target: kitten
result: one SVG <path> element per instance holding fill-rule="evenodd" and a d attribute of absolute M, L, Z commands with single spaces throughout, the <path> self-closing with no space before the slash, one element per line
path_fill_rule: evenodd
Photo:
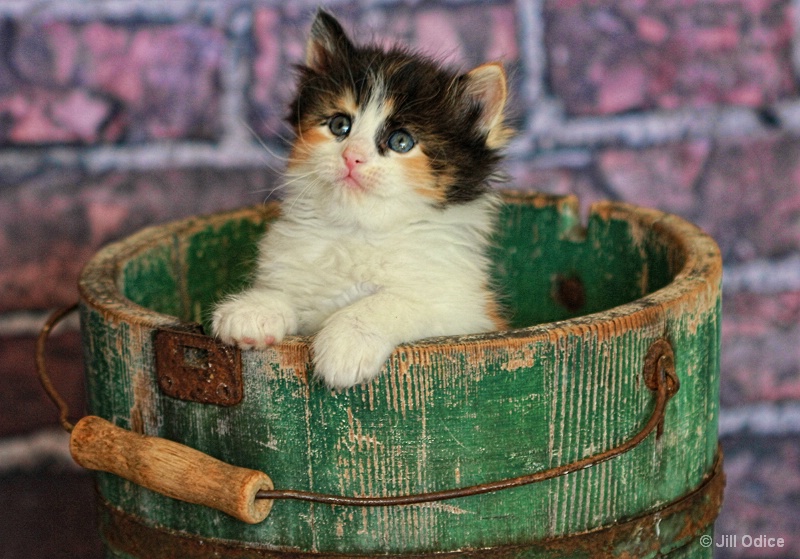
<path fill-rule="evenodd" d="M 289 121 L 296 133 L 285 175 L 286 194 L 280 215 L 262 240 L 253 287 L 220 303 L 213 312 L 213 333 L 223 341 L 246 349 L 267 347 L 292 334 L 313 335 L 312 352 L 315 374 L 331 387 L 341 389 L 374 379 L 397 344 L 433 336 L 477 333 L 506 328 L 495 295 L 490 291 L 489 264 L 486 252 L 495 223 L 499 199 L 489 186 L 511 132 L 503 123 L 507 91 L 505 73 L 499 62 L 482 65 L 463 75 L 442 68 L 430 59 L 396 48 L 385 51 L 375 46 L 355 47 L 334 17 L 320 10 L 313 24 Z"/>

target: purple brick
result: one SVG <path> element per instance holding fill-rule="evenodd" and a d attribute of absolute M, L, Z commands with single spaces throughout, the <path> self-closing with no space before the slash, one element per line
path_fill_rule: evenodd
<path fill-rule="evenodd" d="M 266 170 L 217 171 L 208 169 L 178 170 L 128 173 L 120 172 L 91 177 L 77 171 L 47 168 L 13 187 L 4 187 L 4 195 L 0 200 L 0 251 L 4 255 L 0 265 L 0 312 L 33 308 L 42 309 L 70 303 L 77 299 L 76 281 L 80 270 L 100 246 L 152 224 L 263 201 L 275 187 L 274 175 Z"/>
<path fill-rule="evenodd" d="M 26 22 L 8 22 L 6 27 L 10 41 L 7 49 L 0 53 L 0 138 L 0 144 L 92 143 L 186 138 L 191 139 L 215 139 L 219 133 L 220 66 L 224 47 L 222 30 L 190 22 L 164 24 L 81 22 L 43 19 Z"/>
<path fill-rule="evenodd" d="M 130 109 L 131 126 L 139 117 L 144 119 L 143 139 L 175 138 L 180 137 L 213 138 L 217 133 L 219 93 L 219 68 L 224 44 L 220 30 L 187 23 L 165 26 L 144 27 L 124 34 L 119 28 L 94 22 L 83 29 L 83 40 L 88 52 L 90 73 L 87 81 L 92 86 L 108 92 Z"/>
<path fill-rule="evenodd" d="M 4 126 L 0 125 L 0 142 L 19 144 L 84 143 L 92 143 L 105 138 L 104 130 L 114 110 L 113 103 L 84 89 L 74 88 L 64 92 L 52 91 L 40 88 L 23 88 L 12 94 L 0 97 L 0 121 L 9 122 Z"/>
<path fill-rule="evenodd" d="M 745 293 L 725 295 L 723 305 L 721 364 L 721 402 L 729 406 L 768 401 L 800 400 L 800 296 L 800 291 L 769 295 L 761 295 Z"/>
<path fill-rule="evenodd" d="M 701 211 L 699 196 L 697 192 L 711 149 L 708 141 L 694 141 L 638 150 L 632 149 L 610 149 L 598 151 L 592 161 L 577 167 L 539 168 L 523 161 L 510 162 L 514 187 L 530 189 L 561 195 L 572 194 L 578 196 L 584 214 L 593 202 L 605 200 L 617 200 L 677 214 L 691 220 Z"/>
<path fill-rule="evenodd" d="M 678 214 L 703 227 L 719 243 L 725 262 L 747 261 L 756 258 L 779 258 L 800 250 L 800 192 L 796 186 L 800 176 L 800 141 L 786 135 L 774 134 L 768 136 L 725 138 L 712 142 L 704 140 L 670 144 L 646 149 L 611 149 L 598 152 L 597 159 L 601 179 L 612 197 Z"/>
<path fill-rule="evenodd" d="M 261 138 L 276 138 L 286 139 L 292 136 L 284 120 L 287 115 L 294 82 L 293 64 L 301 63 L 303 58 L 303 47 L 299 41 L 299 31 L 287 29 L 280 13 L 274 9 L 260 8 L 254 13 L 253 31 L 256 53 L 252 63 L 252 79 L 249 93 L 251 118 L 251 126 Z"/>
<path fill-rule="evenodd" d="M 355 43 L 379 42 L 384 45 L 407 45 L 464 71 L 484 62 L 498 60 L 504 62 L 512 77 L 519 68 L 515 3 L 506 1 L 492 4 L 462 5 L 456 10 L 444 4 L 426 3 L 410 6 L 375 7 L 366 12 L 349 9 L 333 10 Z M 306 38 L 311 21 L 311 12 L 298 13 L 290 5 L 280 9 L 261 7 L 255 11 L 253 31 L 256 54 L 252 64 L 254 78 L 250 89 L 251 127 L 263 138 L 291 138 L 291 133 L 283 121 L 293 94 L 295 79 L 291 65 L 303 63 Z M 518 87 L 518 81 L 514 81 L 511 87 Z M 520 113 L 519 106 L 513 111 Z"/>
<path fill-rule="evenodd" d="M 733 104 L 756 107 L 794 96 L 797 92 L 792 70 L 792 17 L 790 0 L 767 0 L 756 2 L 729 0 L 666 2 L 655 0 L 575 0 L 571 1 L 549 0 L 545 2 L 546 39 L 549 61 L 549 80 L 555 94 L 563 101 L 568 112 L 574 115 L 599 115 L 658 108 L 697 107 L 718 104 Z"/>
<path fill-rule="evenodd" d="M 723 252 L 723 258 L 729 263 L 757 258 L 782 257 L 800 250 L 800 190 L 797 185 L 800 180 L 800 140 L 786 135 L 773 135 L 749 138 L 730 138 L 719 140 L 710 157 L 704 177 L 701 196 L 702 210 L 697 217 L 698 221 L 718 242 Z"/>
<path fill-rule="evenodd" d="M 621 200 L 643 206 L 655 208 L 687 217 L 693 216 L 697 210 L 698 198 L 696 190 L 699 177 L 710 152 L 710 146 L 708 141 L 685 142 L 641 150 L 609 150 L 598 153 L 599 168 L 609 189 Z"/>
<path fill-rule="evenodd" d="M 786 559 L 800 556 L 800 448 L 797 437 L 758 437 L 741 435 L 723 439 L 722 444 L 725 454 L 724 466 L 727 480 L 722 510 L 715 526 L 715 539 L 717 544 L 725 543 L 722 536 L 737 536 L 735 548 L 731 545 L 717 548 L 714 555 L 717 559 L 766 558 Z M 747 547 L 743 542 L 744 535 L 754 538 L 760 535 L 784 539 L 784 548 Z"/>

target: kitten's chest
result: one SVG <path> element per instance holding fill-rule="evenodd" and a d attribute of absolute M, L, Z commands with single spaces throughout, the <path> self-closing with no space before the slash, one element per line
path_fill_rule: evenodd
<path fill-rule="evenodd" d="M 272 271 L 279 274 L 283 271 L 301 274 L 308 281 L 333 288 L 346 288 L 350 285 L 360 283 L 381 284 L 399 270 L 410 258 L 413 248 L 401 239 L 388 236 L 370 236 L 360 232 L 317 230 L 308 230 L 300 234 L 284 235 L 282 231 L 277 231 L 264 248 L 264 253 L 271 262 Z"/>
<path fill-rule="evenodd" d="M 390 276 L 397 272 L 404 259 L 403 254 L 407 249 L 395 243 L 388 242 L 384 239 L 367 239 L 357 236 L 342 236 L 337 238 L 323 240 L 315 250 L 310 252 L 316 256 L 309 262 L 323 277 L 327 277 L 328 281 L 337 280 L 346 284 L 355 283 L 368 283 L 381 284 Z"/>

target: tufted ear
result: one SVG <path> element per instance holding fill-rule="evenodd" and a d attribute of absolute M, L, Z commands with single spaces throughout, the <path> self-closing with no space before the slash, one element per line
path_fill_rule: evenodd
<path fill-rule="evenodd" d="M 306 66 L 316 71 L 322 71 L 330 61 L 343 55 L 347 56 L 354 48 L 341 25 L 335 18 L 321 8 L 317 13 L 311 29 L 310 35 L 306 47 Z"/>
<path fill-rule="evenodd" d="M 506 74 L 501 63 L 495 62 L 481 65 L 468 72 L 464 77 L 466 81 L 466 93 L 482 108 L 478 125 L 487 135 L 487 145 L 493 149 L 504 147 L 508 142 L 512 133 L 511 129 L 507 128 L 504 123 L 504 112 L 508 95 Z"/>

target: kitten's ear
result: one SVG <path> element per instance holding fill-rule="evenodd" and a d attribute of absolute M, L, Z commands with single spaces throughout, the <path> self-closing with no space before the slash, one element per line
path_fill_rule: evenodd
<path fill-rule="evenodd" d="M 331 58 L 341 54 L 346 55 L 354 48 L 340 23 L 332 15 L 321 9 L 317 13 L 311 29 L 310 35 L 306 47 L 306 66 L 316 71 L 324 70 Z"/>
<path fill-rule="evenodd" d="M 504 125 L 504 112 L 508 95 L 506 74 L 501 63 L 495 62 L 480 65 L 463 76 L 466 81 L 466 93 L 482 107 L 478 125 L 487 135 L 487 146 L 493 149 L 504 147 L 508 143 L 513 131 Z"/>

